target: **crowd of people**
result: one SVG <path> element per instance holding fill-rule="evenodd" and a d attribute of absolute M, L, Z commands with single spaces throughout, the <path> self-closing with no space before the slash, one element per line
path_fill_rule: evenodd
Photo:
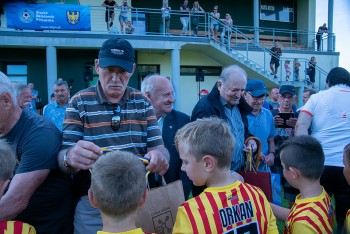
<path fill-rule="evenodd" d="M 129 80 L 135 70 L 135 52 L 130 43 L 123 39 L 112 38 L 104 42 L 95 61 L 95 69 L 99 77 L 96 85 L 80 91 L 71 97 L 67 83 L 60 78 L 53 87 L 53 92 L 56 99 L 45 107 L 43 116 L 32 112 L 28 107 L 33 97 L 30 86 L 22 87 L 12 84 L 5 74 L 0 73 L 0 190 L 0 231 L 21 229 L 23 233 L 119 233 L 123 232 L 144 233 L 135 223 L 138 208 L 147 201 L 145 170 L 151 171 L 146 182 L 150 188 L 161 186 L 163 176 L 167 184 L 181 179 L 186 201 L 178 209 L 172 233 L 223 233 L 229 231 L 259 233 L 278 233 L 275 217 L 286 222 L 285 233 L 332 233 L 335 213 L 338 226 L 337 233 L 341 233 L 346 219 L 350 219 L 349 152 L 350 126 L 349 119 L 350 107 L 346 104 L 350 97 L 350 73 L 341 67 L 332 68 L 327 77 L 328 89 L 317 93 L 312 90 L 306 90 L 303 96 L 304 106 L 296 111 L 296 88 L 290 84 L 271 89 L 270 102 L 266 101 L 268 94 L 265 83 L 259 79 L 249 78 L 244 69 L 236 65 L 231 65 L 224 68 L 212 90 L 201 90 L 201 96 L 190 117 L 172 107 L 175 101 L 174 90 L 170 78 L 157 74 L 151 74 L 143 80 L 140 91 L 128 86 Z M 281 175 L 285 199 L 289 202 L 289 206 L 284 208 L 270 203 L 260 189 L 243 181 L 236 171 L 244 168 L 246 152 L 257 152 L 260 141 L 262 145 L 260 156 L 261 166 L 269 167 L 272 172 Z M 330 199 L 333 194 L 335 202 L 335 209 Z"/>

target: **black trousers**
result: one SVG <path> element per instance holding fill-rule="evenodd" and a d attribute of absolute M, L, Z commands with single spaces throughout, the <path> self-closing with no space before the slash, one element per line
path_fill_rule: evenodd
<path fill-rule="evenodd" d="M 338 228 L 337 229 L 337 233 L 342 233 L 342 229 L 344 226 L 344 222 L 347 212 L 350 208 L 350 187 L 347 182 L 343 174 L 343 167 L 325 166 L 324 172 L 321 177 L 321 184 L 325 189 L 330 196 L 334 195 L 335 200 L 335 204 L 336 218 Z"/>

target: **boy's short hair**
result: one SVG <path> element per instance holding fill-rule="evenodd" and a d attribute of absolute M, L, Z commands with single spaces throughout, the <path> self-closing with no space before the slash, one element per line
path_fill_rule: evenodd
<path fill-rule="evenodd" d="M 344 148 L 344 154 L 350 164 L 350 143 L 348 143 Z"/>
<path fill-rule="evenodd" d="M 318 180 L 321 176 L 323 172 L 324 168 L 324 164 L 325 158 L 323 150 L 321 145 L 318 140 L 310 136 L 304 135 L 300 136 L 297 136 L 286 141 L 281 145 L 280 150 L 281 160 L 284 164 L 286 168 L 293 167 L 299 170 L 303 177 L 312 180 Z"/>
<path fill-rule="evenodd" d="M 137 156 L 131 153 L 123 151 L 114 151 L 101 156 L 94 164 L 91 173 L 91 189 L 94 197 L 101 211 L 106 214 L 115 217 L 125 216 L 137 209 L 140 201 L 144 194 L 146 189 L 145 166 L 142 161 L 137 158 Z"/>
<path fill-rule="evenodd" d="M 180 144 L 184 144 L 188 147 L 189 153 L 195 157 L 197 162 L 201 160 L 204 155 L 210 155 L 216 158 L 218 167 L 222 168 L 226 168 L 230 167 L 231 162 L 234 149 L 234 138 L 228 125 L 225 121 L 216 117 L 210 117 L 196 120 L 187 124 L 183 127 L 179 129 L 175 137 L 175 143 L 178 150 Z"/>
<path fill-rule="evenodd" d="M 16 158 L 10 146 L 5 140 L 1 139 L 0 140 L 0 182 L 6 181 L 6 180 L 10 179 L 13 175 L 16 164 Z"/>

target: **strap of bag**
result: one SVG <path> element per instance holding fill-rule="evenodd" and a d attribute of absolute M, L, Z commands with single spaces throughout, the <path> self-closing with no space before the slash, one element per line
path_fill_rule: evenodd
<path fill-rule="evenodd" d="M 247 145 L 250 140 L 254 140 L 255 141 L 257 145 L 257 149 L 254 155 L 253 151 L 252 146 L 250 147 L 249 152 L 246 153 L 245 162 L 245 166 L 244 170 L 247 171 L 252 171 L 256 173 L 257 173 L 259 164 L 260 162 L 260 157 L 262 149 L 262 145 L 260 140 L 259 139 L 259 138 L 251 136 L 246 139 L 245 144 Z"/>

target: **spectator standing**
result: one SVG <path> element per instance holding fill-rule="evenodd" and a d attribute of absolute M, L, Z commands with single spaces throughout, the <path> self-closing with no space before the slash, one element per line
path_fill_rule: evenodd
<path fill-rule="evenodd" d="M 70 91 L 68 85 L 66 81 L 58 81 L 54 84 L 53 89 L 53 91 L 56 98 L 56 101 L 48 104 L 44 107 L 43 114 L 46 118 L 47 118 L 62 132 L 65 113 L 68 106 Z"/>
<path fill-rule="evenodd" d="M 169 150 L 170 156 L 169 168 L 164 177 L 166 182 L 169 183 L 173 182 L 177 180 L 181 180 L 184 188 L 185 200 L 187 200 L 192 189 L 192 184 L 185 172 L 181 171 L 182 162 L 176 149 L 174 143 L 175 134 L 178 130 L 190 121 L 190 117 L 185 114 L 174 109 L 173 105 L 175 101 L 173 87 L 170 81 L 165 76 L 157 75 L 148 75 L 143 81 L 141 85 L 141 92 L 150 100 L 155 112 L 162 135 L 165 147 Z"/>
<path fill-rule="evenodd" d="M 39 94 L 37 90 L 34 89 L 34 83 L 28 83 L 28 86 L 31 90 L 32 99 L 31 104 L 32 107 L 36 112 L 37 108 L 36 104 L 38 97 L 39 99 Z"/>
<path fill-rule="evenodd" d="M 316 34 L 317 50 L 318 51 L 320 51 L 321 42 L 323 34 L 323 33 L 327 33 L 328 32 L 328 28 L 326 27 L 326 23 L 323 24 L 323 25 L 319 27 L 317 32 Z"/>
<path fill-rule="evenodd" d="M 274 164 L 275 152 L 275 147 L 274 138 L 276 134 L 275 130 L 274 121 L 273 117 L 270 110 L 263 108 L 264 101 L 268 95 L 264 82 L 260 80 L 254 79 L 250 79 L 247 83 L 246 90 L 244 94 L 245 99 L 252 109 L 251 113 L 247 115 L 248 121 L 248 128 L 250 133 L 259 138 L 262 144 L 262 158 L 263 162 L 269 166 L 271 166 Z"/>
<path fill-rule="evenodd" d="M 75 234 L 85 233 L 95 233 L 102 228 L 102 222 L 99 210 L 91 207 L 87 195 L 90 185 L 91 175 L 89 170 L 102 153 L 103 149 L 128 151 L 151 159 L 146 169 L 163 176 L 168 168 L 169 154 L 163 144 L 161 134 L 153 108 L 149 101 L 137 90 L 127 86 L 136 66 L 134 49 L 128 41 L 112 37 L 104 42 L 95 61 L 95 68 L 99 78 L 97 85 L 90 87 L 79 92 L 72 97 L 66 112 L 63 128 L 62 148 L 59 154 L 59 164 L 61 169 L 68 173 L 78 173 L 74 175 L 76 195 L 79 200 L 75 212 L 74 224 Z"/>
<path fill-rule="evenodd" d="M 274 78 L 277 78 L 278 68 L 280 65 L 280 56 L 282 55 L 282 51 L 280 47 L 278 41 L 275 41 L 274 43 L 274 47 L 271 48 L 271 58 L 270 63 L 271 75 L 274 75 Z"/>
<path fill-rule="evenodd" d="M 147 189 L 145 181 L 145 166 L 142 161 L 138 159 L 136 155 L 128 152 L 118 151 L 114 151 L 102 156 L 94 163 L 91 175 L 91 187 L 89 190 L 89 199 L 92 206 L 100 209 L 103 222 L 103 228 L 96 234 L 136 233 L 141 234 L 145 233 L 140 228 L 136 228 L 136 222 L 137 210 L 146 202 L 147 194 Z"/>
<path fill-rule="evenodd" d="M 182 30 L 182 34 L 187 34 L 189 25 L 189 21 L 190 9 L 188 6 L 188 0 L 184 0 L 184 2 L 180 7 L 181 14 L 180 15 L 180 20 L 183 26 Z"/>
<path fill-rule="evenodd" d="M 310 79 L 311 85 L 312 83 L 312 88 L 315 88 L 315 84 L 314 86 L 315 81 L 316 65 L 317 64 L 316 59 L 313 55 L 311 58 L 311 59 L 308 64 L 309 68 L 309 74 L 308 74 Z"/>
<path fill-rule="evenodd" d="M 233 21 L 230 14 L 226 13 L 225 18 L 223 21 L 224 22 L 223 29 L 220 36 L 221 38 L 221 43 L 226 43 L 229 48 L 230 44 L 232 31 L 231 27 L 233 26 Z M 225 37 L 227 38 L 225 41 Z"/>
<path fill-rule="evenodd" d="M 37 111 L 32 108 L 32 99 L 31 90 L 27 85 L 19 84 L 15 84 L 15 86 L 17 94 L 17 101 L 18 105 L 24 109 L 26 109 L 34 113 L 37 113 Z"/>
<path fill-rule="evenodd" d="M 288 81 L 291 75 L 290 60 L 286 60 L 284 66 L 286 74 L 286 81 Z"/>
<path fill-rule="evenodd" d="M 208 95 L 209 93 L 210 92 L 206 89 L 202 89 L 199 94 L 199 97 L 200 99 Z"/>
<path fill-rule="evenodd" d="M 316 93 L 317 92 L 313 89 L 308 89 L 304 90 L 302 98 L 303 106 L 302 106 L 296 110 L 298 111 L 296 112 L 300 112 L 311 96 L 312 95 Z"/>
<path fill-rule="evenodd" d="M 219 25 L 220 13 L 218 11 L 218 7 L 216 4 L 213 9 L 213 13 L 212 11 L 210 14 L 212 18 L 211 19 L 211 34 L 213 35 L 213 39 L 216 40 L 217 40 L 217 34 L 219 30 Z"/>
<path fill-rule="evenodd" d="M 280 148 L 283 143 L 290 138 L 294 137 L 294 129 L 297 119 L 298 114 L 293 111 L 293 106 L 296 94 L 295 91 L 295 87 L 291 85 L 282 85 L 279 91 L 279 101 L 280 105 L 278 109 L 270 110 L 273 116 L 276 129 L 276 135 L 274 139 L 276 149 L 275 154 L 276 152 L 275 165 L 270 170 L 275 173 L 279 173 L 282 179 L 282 186 L 284 190 L 284 196 L 289 202 L 290 207 L 294 202 L 296 197 L 299 193 L 299 191 L 291 186 L 285 179 L 283 176 L 283 170 L 280 158 Z M 294 113 L 294 117 L 289 118 L 284 121 L 278 113 Z M 283 126 L 285 122 L 287 126 Z"/>
<path fill-rule="evenodd" d="M 198 35 L 198 29 L 200 21 L 200 13 L 204 13 L 204 11 L 202 7 L 200 6 L 198 1 L 194 1 L 193 6 L 193 8 L 191 10 L 192 28 L 194 32 L 194 36 L 197 37 Z"/>
<path fill-rule="evenodd" d="M 349 120 L 350 106 L 347 101 L 350 100 L 350 74 L 345 68 L 337 67 L 331 70 L 328 74 L 326 80 L 329 90 L 320 91 L 316 94 L 312 95 L 301 111 L 296 126 L 296 135 L 308 135 L 308 130 L 311 125 L 311 136 L 315 137 L 322 145 L 325 155 L 325 167 L 321 179 L 321 183 L 324 187 L 330 196 L 334 195 L 336 208 L 336 216 L 338 227 L 338 233 L 340 233 L 343 226 L 347 210 L 350 209 L 350 187 L 347 183 L 343 174 L 344 163 L 342 162 L 343 158 L 343 150 L 345 145 L 349 143 L 350 135 L 350 122 Z"/>
<path fill-rule="evenodd" d="M 106 7 L 105 17 L 105 21 L 107 25 L 107 30 L 109 30 L 111 26 L 112 27 L 114 20 L 115 15 L 114 8 L 119 6 L 117 4 L 114 0 L 106 0 L 100 5 Z"/>
<path fill-rule="evenodd" d="M 0 139 L 0 200 L 9 183 L 10 183 L 16 164 L 16 158 L 13 152 L 10 145 L 3 140 Z M 10 233 L 17 234 L 17 233 L 24 234 L 36 234 L 34 227 L 28 224 L 17 221 L 0 221 L 0 233 L 6 233 L 12 234 Z"/>
<path fill-rule="evenodd" d="M 126 34 L 133 34 L 134 33 L 134 29 L 135 29 L 131 22 L 132 21 L 127 21 L 125 31 Z"/>
<path fill-rule="evenodd" d="M 279 98 L 279 88 L 272 88 L 270 92 L 270 99 L 272 100 L 268 101 L 269 107 L 270 105 L 270 110 L 278 109 L 280 107 Z"/>
<path fill-rule="evenodd" d="M 171 14 L 170 16 L 171 7 L 169 6 L 167 1 L 164 1 L 163 3 L 163 7 L 161 9 L 162 13 L 162 17 L 161 32 L 162 30 L 165 34 L 169 34 L 170 26 L 170 20 Z"/>
<path fill-rule="evenodd" d="M 301 67 L 300 63 L 297 58 L 295 58 L 293 64 L 293 80 L 295 81 L 299 81 L 300 77 L 299 76 L 300 65 Z"/>
<path fill-rule="evenodd" d="M 126 26 L 128 19 L 128 14 L 129 10 L 133 8 L 130 4 L 130 7 L 127 2 L 127 0 L 123 0 L 123 4 L 117 8 L 121 9 L 120 10 L 119 20 L 121 29 L 121 33 L 124 33 L 124 25 Z"/>
<path fill-rule="evenodd" d="M 0 85 L 1 89 L 0 94 L 0 138 L 8 142 L 15 151 L 18 165 L 15 170 L 15 174 L 12 179 L 6 192 L 0 200 L 0 220 L 16 220 L 28 223 L 36 228 L 38 234 L 58 234 L 71 232 L 71 209 L 72 205 L 71 180 L 70 176 L 64 174 L 58 169 L 57 160 L 57 154 L 59 150 L 61 142 L 61 135 L 57 128 L 48 120 L 41 116 L 27 111 L 23 111 L 17 103 L 14 89 L 9 79 L 2 73 L 0 73 Z"/>

